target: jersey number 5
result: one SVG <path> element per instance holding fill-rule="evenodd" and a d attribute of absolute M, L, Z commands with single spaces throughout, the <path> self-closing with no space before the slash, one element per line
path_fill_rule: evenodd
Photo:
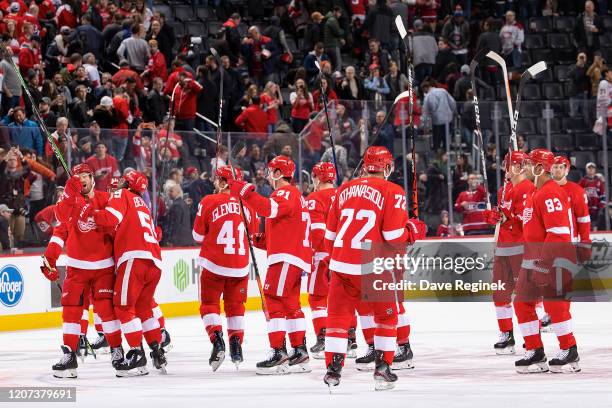
<path fill-rule="evenodd" d="M 149 243 L 156 244 L 158 243 L 150 215 L 145 212 L 141 211 L 137 211 L 139 219 L 144 230 L 143 236 L 145 241 Z"/>

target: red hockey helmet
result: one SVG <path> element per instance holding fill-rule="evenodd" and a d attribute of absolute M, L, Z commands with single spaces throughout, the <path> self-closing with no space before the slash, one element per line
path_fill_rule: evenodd
<path fill-rule="evenodd" d="M 550 172 L 554 163 L 554 159 L 555 159 L 554 155 L 551 151 L 542 148 L 538 148 L 530 152 L 528 158 L 531 163 L 534 166 L 538 165 L 542 165 L 544 172 Z"/>
<path fill-rule="evenodd" d="M 384 172 L 388 166 L 392 166 L 394 161 L 392 155 L 386 147 L 380 146 L 370 146 L 366 151 L 364 155 L 363 162 L 364 169 L 369 173 Z"/>
<path fill-rule="evenodd" d="M 83 173 L 89 174 L 93 174 L 93 172 L 91 168 L 88 164 L 84 163 L 83 163 L 75 165 L 72 169 L 72 174 L 74 175 L 85 174 Z"/>
<path fill-rule="evenodd" d="M 123 179 L 128 183 L 127 187 L 141 196 L 147 189 L 148 185 L 148 181 L 147 177 L 143 174 L 137 171 L 131 170 L 133 171 L 129 171 L 123 175 Z"/>
<path fill-rule="evenodd" d="M 293 178 L 295 170 L 295 164 L 290 158 L 281 155 L 274 158 L 268 163 L 268 169 L 272 172 L 279 170 L 283 177 Z"/>
<path fill-rule="evenodd" d="M 566 169 L 570 169 L 571 165 L 571 163 L 569 159 L 567 157 L 559 155 L 560 156 L 555 156 L 554 160 L 554 164 L 559 165 L 564 165 Z"/>
<path fill-rule="evenodd" d="M 522 165 L 524 161 L 528 158 L 528 155 L 522 151 L 514 150 L 516 151 L 511 151 L 506 154 L 504 158 L 503 167 L 507 173 L 510 171 L 512 165 L 516 165 L 517 164 Z"/>
<path fill-rule="evenodd" d="M 328 162 L 319 162 L 313 167 L 312 172 L 313 176 L 316 176 L 320 182 L 327 183 L 333 183 L 336 178 L 336 172 L 335 167 L 332 163 Z"/>
<path fill-rule="evenodd" d="M 241 170 L 241 169 L 234 167 L 232 172 L 232 167 L 228 165 L 220 167 L 219 166 L 216 170 L 216 175 L 218 178 L 222 178 L 226 180 L 234 179 L 240 181 L 244 180 L 243 179 L 243 174 Z M 235 170 L 235 178 L 234 175 L 233 170 L 234 172 Z"/>

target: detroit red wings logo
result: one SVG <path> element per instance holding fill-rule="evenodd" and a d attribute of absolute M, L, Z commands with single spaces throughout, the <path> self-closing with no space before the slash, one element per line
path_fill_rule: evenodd
<path fill-rule="evenodd" d="M 96 228 L 96 225 L 93 216 L 89 216 L 86 221 L 79 219 L 77 223 L 78 228 L 81 232 L 86 233 Z"/>
<path fill-rule="evenodd" d="M 532 218 L 533 212 L 533 208 L 529 207 L 525 207 L 523 211 L 522 218 L 523 224 L 527 224 Z"/>

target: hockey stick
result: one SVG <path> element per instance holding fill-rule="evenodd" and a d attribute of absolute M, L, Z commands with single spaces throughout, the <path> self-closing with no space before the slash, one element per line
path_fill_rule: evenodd
<path fill-rule="evenodd" d="M 486 168 L 486 160 L 481 127 L 479 105 L 475 76 L 475 70 L 479 63 L 478 60 L 478 55 L 470 62 L 470 78 L 474 101 L 475 121 L 477 138 L 477 142 L 480 147 L 481 164 L 486 198 L 486 206 L 487 210 L 491 210 L 491 202 L 489 194 L 487 173 Z"/>
<path fill-rule="evenodd" d="M 36 103 L 29 90 L 29 88 L 22 76 L 19 69 L 13 60 L 11 54 L 7 51 L 6 45 L 2 44 L 0 47 L 0 52 L 2 53 L 2 57 L 9 61 L 19 80 L 31 104 L 32 110 L 38 121 L 39 126 L 42 130 L 51 147 L 53 152 L 59 161 L 67 175 L 71 178 L 71 172 L 60 150 L 45 123 L 37 107 Z"/>
<path fill-rule="evenodd" d="M 327 96 L 323 89 L 322 82 L 323 75 L 319 61 L 315 59 L 315 64 L 319 71 L 319 83 L 320 95 L 323 100 L 324 112 L 328 129 L 329 136 L 332 152 L 332 157 L 336 171 L 336 175 L 337 185 L 340 186 L 340 174 L 337 162 L 335 147 L 331 123 L 329 117 L 327 105 L 328 103 Z M 328 89 L 330 85 L 328 82 Z"/>
<path fill-rule="evenodd" d="M 219 127 L 217 123 L 213 122 L 213 121 L 202 114 L 201 114 L 198 112 L 196 112 L 196 116 L 203 120 L 207 122 L 216 128 L 218 128 Z"/>
<path fill-rule="evenodd" d="M 377 141 L 383 124 L 385 124 L 389 118 L 395 106 L 400 100 L 410 96 L 411 91 L 407 90 L 398 95 L 390 107 L 386 115 L 381 124 L 377 129 L 374 135 L 374 139 L 369 143 L 365 150 L 370 147 L 374 145 Z M 350 178 L 354 178 L 363 162 L 363 157 L 361 157 Z"/>
<path fill-rule="evenodd" d="M 512 101 L 509 80 L 506 63 L 504 59 L 500 55 L 493 51 L 490 51 L 485 55 L 489 58 L 495 61 L 502 69 L 503 78 L 506 91 L 506 97 L 508 108 L 510 124 L 511 129 L 514 125 L 514 111 L 512 105 Z M 516 141 L 513 145 L 513 150 L 517 150 Z"/>
<path fill-rule="evenodd" d="M 45 255 L 44 254 L 41 256 L 42 260 L 42 261 L 45 267 L 50 270 L 56 270 L 56 268 L 52 268 Z M 63 288 L 62 287 L 58 281 L 55 281 L 56 284 L 61 293 L 63 292 Z"/>
<path fill-rule="evenodd" d="M 210 50 L 211 53 L 215 59 L 219 72 L 220 77 L 219 92 L 219 111 L 217 123 L 216 138 L 217 136 L 217 147 L 215 165 L 213 169 L 213 173 L 216 172 L 221 145 L 222 127 L 223 100 L 223 96 L 224 91 L 223 87 L 224 77 L 224 70 L 221 64 L 221 61 L 216 49 L 211 47 Z"/>
<path fill-rule="evenodd" d="M 214 139 L 206 135 L 200 131 L 196 128 L 193 128 L 194 133 L 203 138 L 211 142 L 216 144 L 218 143 L 217 140 Z"/>
<path fill-rule="evenodd" d="M 249 229 L 243 202 L 241 198 L 239 198 L 239 202 L 245 228 L 245 233 L 249 247 L 250 255 L 254 270 L 257 284 L 259 290 L 262 307 L 266 321 L 270 320 L 267 304 L 265 300 L 264 291 L 259 270 L 254 252 L 254 249 Z M 232 159 L 236 160 L 237 155 L 241 150 L 245 148 L 245 143 L 242 141 L 238 141 L 234 146 L 230 154 L 230 157 L 228 161 L 235 180 L 236 178 L 236 171 L 234 167 L 231 163 Z M 253 217 L 257 217 L 256 212 L 250 216 Z"/>
<path fill-rule="evenodd" d="M 412 209 L 414 217 L 419 218 L 418 187 L 418 179 L 416 165 L 416 147 L 414 131 L 413 114 L 414 105 L 413 98 L 413 65 L 411 55 L 411 48 L 409 43 L 410 39 L 402 21 L 402 17 L 398 15 L 395 20 L 396 26 L 405 45 L 408 62 L 407 70 L 408 76 L 408 90 L 409 94 L 408 99 L 408 108 L 409 120 L 410 138 L 412 146 L 411 148 L 413 172 L 412 189 Z M 405 125 L 402 119 L 402 126 L 406 126 Z M 405 164 L 406 157 L 403 158 Z"/>

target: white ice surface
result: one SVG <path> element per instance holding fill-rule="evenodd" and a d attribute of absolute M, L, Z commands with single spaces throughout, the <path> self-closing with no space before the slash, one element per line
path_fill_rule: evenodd
<path fill-rule="evenodd" d="M 69 385 L 77 387 L 77 406 L 90 408 L 143 407 L 185 408 L 194 406 L 219 408 L 250 407 L 317 408 L 331 406 L 338 408 L 347 406 L 384 408 L 391 407 L 496 407 L 581 407 L 612 407 L 612 303 L 579 303 L 572 305 L 575 332 L 581 358 L 582 372 L 577 374 L 543 374 L 521 375 L 515 373 L 513 361 L 522 353 L 522 340 L 515 325 L 518 356 L 495 356 L 492 346 L 498 336 L 492 303 L 414 303 L 408 305 L 412 325 L 411 342 L 415 355 L 415 370 L 399 372 L 400 378 L 394 391 L 374 392 L 372 374 L 355 371 L 353 360 L 349 360 L 344 369 L 341 385 L 330 394 L 323 382 L 324 362 L 312 359 L 313 373 L 282 376 L 257 376 L 254 372 L 255 363 L 265 357 L 268 349 L 263 314 L 256 312 L 248 313 L 244 348 L 245 360 L 238 372 L 228 359 L 215 374 L 207 364 L 211 346 L 205 334 L 201 320 L 196 317 L 168 319 L 166 325 L 172 336 L 174 348 L 168 355 L 168 376 L 161 376 L 152 367 L 148 376 L 133 378 L 116 378 L 106 355 L 95 361 L 91 358 L 79 366 L 78 380 L 56 379 L 51 375 L 51 365 L 60 359 L 61 329 L 1 333 L 0 338 L 0 386 L 60 386 Z M 554 333 L 543 333 L 548 358 L 552 358 L 559 348 Z M 313 341 L 312 327 L 309 327 L 309 347 Z M 16 407 L 48 405 L 19 403 Z M 360 354 L 364 348 L 360 336 Z M 61 404 L 51 406 L 75 406 Z"/>

